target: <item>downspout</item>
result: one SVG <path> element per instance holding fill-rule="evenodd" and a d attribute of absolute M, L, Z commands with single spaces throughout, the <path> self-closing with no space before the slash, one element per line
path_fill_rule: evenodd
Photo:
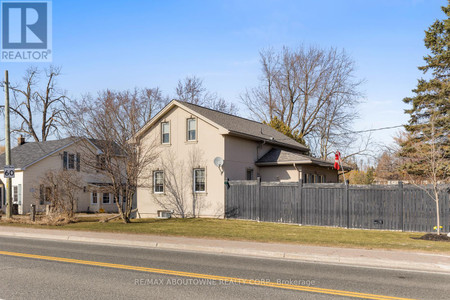
<path fill-rule="evenodd" d="M 297 166 L 296 163 L 293 163 L 294 168 L 297 170 L 298 180 L 299 182 L 300 180 L 300 171 Z"/>
<path fill-rule="evenodd" d="M 262 148 L 262 147 L 266 142 L 266 140 L 262 140 L 262 142 L 258 145 L 256 151 L 257 149 L 257 159 L 258 161 L 260 157 L 259 156 L 259 152 L 258 150 Z"/>
<path fill-rule="evenodd" d="M 262 140 L 260 144 L 257 146 L 256 151 L 257 156 L 255 163 L 256 163 L 256 161 L 258 161 L 260 157 L 259 156 L 259 149 L 261 149 L 266 142 L 266 140 Z M 255 171 L 258 178 L 259 176 L 260 178 L 259 168 L 256 164 L 255 164 Z"/>

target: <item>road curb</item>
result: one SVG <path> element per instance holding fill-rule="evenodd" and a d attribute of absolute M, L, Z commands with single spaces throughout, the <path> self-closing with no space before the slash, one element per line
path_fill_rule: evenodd
<path fill-rule="evenodd" d="M 381 259 L 366 256 L 354 257 L 342 256 L 338 254 L 328 255 L 319 255 L 295 252 L 273 251 L 261 250 L 245 248 L 238 248 L 196 245 L 177 243 L 173 243 L 149 241 L 139 241 L 88 237 L 73 235 L 55 235 L 39 233 L 13 232 L 0 232 L 0 236 L 7 237 L 13 237 L 76 242 L 95 244 L 137 247 L 166 250 L 180 250 L 216 254 L 234 255 L 251 257 L 268 258 L 283 259 L 312 262 L 339 264 L 354 266 L 396 269 L 402 270 L 436 272 L 445 273 L 450 274 L 450 264 L 432 263 L 426 263 L 407 261 Z"/>

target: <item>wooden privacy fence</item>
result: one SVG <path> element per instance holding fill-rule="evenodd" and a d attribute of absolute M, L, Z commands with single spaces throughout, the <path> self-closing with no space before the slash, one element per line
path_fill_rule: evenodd
<path fill-rule="evenodd" d="M 226 191 L 226 217 L 231 218 L 310 225 L 332 226 L 354 228 L 433 232 L 436 222 L 435 202 L 424 189 L 413 185 L 366 185 L 322 184 L 302 184 L 302 182 L 262 182 L 256 180 L 252 181 L 230 181 Z M 444 232 L 450 232 L 450 203 L 449 199 L 450 185 L 443 185 L 440 190 L 440 209 L 441 223 Z M 424 186 L 428 191 L 432 194 L 431 186 Z"/>

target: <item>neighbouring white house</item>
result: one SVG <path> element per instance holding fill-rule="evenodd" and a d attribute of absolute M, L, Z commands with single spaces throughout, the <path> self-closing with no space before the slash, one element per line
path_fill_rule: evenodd
<path fill-rule="evenodd" d="M 226 180 L 255 180 L 258 176 L 263 181 L 302 181 L 306 183 L 338 183 L 338 172 L 333 167 L 333 162 L 317 159 L 308 155 L 310 149 L 275 130 L 268 125 L 185 102 L 173 100 L 149 121 L 136 135 L 135 142 L 145 145 L 156 145 L 159 152 L 159 159 L 147 168 L 146 176 L 142 176 L 137 191 L 137 207 L 141 217 L 155 217 L 167 210 L 172 210 L 176 213 L 183 211 L 188 215 L 208 217 L 224 217 Z M 222 160 L 224 164 L 219 167 L 215 165 Z"/>
<path fill-rule="evenodd" d="M 29 212 L 31 204 L 35 204 L 38 211 L 45 211 L 47 205 L 51 205 L 48 194 L 52 192 L 51 187 L 45 181 L 45 175 L 50 171 L 59 172 L 57 171 L 73 172 L 79 182 L 76 194 L 75 212 L 96 212 L 100 211 L 111 212 L 117 212 L 117 207 L 113 195 L 104 191 L 104 187 L 109 184 L 107 179 L 102 175 L 89 169 L 83 163 L 83 153 L 87 153 L 85 146 L 92 147 L 92 152 L 102 155 L 101 144 L 96 140 L 76 137 L 40 142 L 26 142 L 21 136 L 18 140 L 18 145 L 11 150 L 12 164 L 15 168 L 15 176 L 12 180 L 12 193 L 13 211 L 17 214 L 25 214 Z M 1 210 L 5 211 L 6 204 L 5 189 L 5 179 L 2 171 L 0 175 L 1 184 L 0 195 Z M 0 169 L 4 170 L 5 160 L 5 153 L 0 155 Z"/>

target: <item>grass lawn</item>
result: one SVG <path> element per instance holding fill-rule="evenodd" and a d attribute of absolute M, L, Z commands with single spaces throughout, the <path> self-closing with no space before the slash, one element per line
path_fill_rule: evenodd
<path fill-rule="evenodd" d="M 264 242 L 301 244 L 327 246 L 388 249 L 414 250 L 450 253 L 450 242 L 438 242 L 413 239 L 423 235 L 423 233 L 417 233 L 371 230 L 349 229 L 312 226 L 304 226 L 237 220 L 209 219 L 138 219 L 129 224 L 124 224 L 119 221 L 113 221 L 106 223 L 100 223 L 94 218 L 85 217 L 80 218 L 80 222 L 59 226 L 35 225 L 0 223 L 1 225 L 56 229 L 98 231 L 139 234 L 146 234 L 220 239 L 241 240 Z"/>

